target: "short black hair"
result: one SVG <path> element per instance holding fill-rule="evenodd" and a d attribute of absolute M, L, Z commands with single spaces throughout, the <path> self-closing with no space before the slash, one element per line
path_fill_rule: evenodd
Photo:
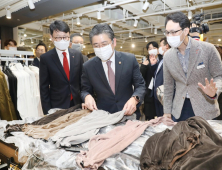
<path fill-rule="evenodd" d="M 186 28 L 190 28 L 190 21 L 186 15 L 184 13 L 180 12 L 173 12 L 175 13 L 168 14 L 165 21 L 165 28 L 168 22 L 168 21 L 172 20 L 174 23 L 179 23 L 179 24 L 182 29 Z"/>
<path fill-rule="evenodd" d="M 89 34 L 89 36 L 91 44 L 92 44 L 92 37 L 96 35 L 103 34 L 103 33 L 107 34 L 112 41 L 113 41 L 113 40 L 115 37 L 114 33 L 112 29 L 109 25 L 110 24 L 104 23 L 98 23 L 100 24 L 96 24 L 92 29 Z"/>
<path fill-rule="evenodd" d="M 159 48 L 159 46 L 157 42 L 153 41 L 149 42 L 146 46 L 147 51 L 151 43 L 153 46 L 154 47 Z"/>
<path fill-rule="evenodd" d="M 59 31 L 67 33 L 69 32 L 70 34 L 70 30 L 69 26 L 63 21 L 58 20 L 54 21 L 54 22 L 50 24 L 50 34 L 53 35 L 53 31 Z"/>
<path fill-rule="evenodd" d="M 167 41 L 167 38 L 165 37 L 163 38 L 162 39 L 161 37 L 160 42 L 165 41 L 163 43 L 165 46 L 168 45 L 170 49 L 171 47 Z"/>
<path fill-rule="evenodd" d="M 4 43 L 4 47 L 5 46 L 9 45 L 10 42 L 13 42 L 14 45 L 17 46 L 17 42 L 15 40 L 11 39 L 7 39 Z"/>
<path fill-rule="evenodd" d="M 41 42 L 38 44 L 37 45 L 35 49 L 37 50 L 38 46 L 44 46 L 45 48 L 45 52 L 49 51 L 48 50 L 46 44 L 42 42 Z"/>
<path fill-rule="evenodd" d="M 83 38 L 83 36 L 79 33 L 74 33 L 72 34 L 71 34 L 70 38 L 70 42 L 72 42 L 73 37 L 74 37 L 78 36 Z"/>

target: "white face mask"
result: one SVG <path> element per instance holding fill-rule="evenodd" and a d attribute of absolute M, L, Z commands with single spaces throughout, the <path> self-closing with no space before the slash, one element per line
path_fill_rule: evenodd
<path fill-rule="evenodd" d="M 164 54 L 164 50 L 163 52 L 162 47 L 159 47 L 159 52 L 162 56 Z"/>
<path fill-rule="evenodd" d="M 157 53 L 157 49 L 153 49 L 149 51 L 150 56 L 151 55 L 155 55 L 156 57 Z"/>
<path fill-rule="evenodd" d="M 94 48 L 94 51 L 96 55 L 97 56 L 103 61 L 107 61 L 111 56 L 113 54 L 113 50 L 111 46 L 111 44 L 108 45 L 104 47 L 98 48 Z"/>
<path fill-rule="evenodd" d="M 9 50 L 16 51 L 17 51 L 17 47 L 9 47 Z"/>
<path fill-rule="evenodd" d="M 67 50 L 70 43 L 71 42 L 62 40 L 60 41 L 54 41 L 54 44 L 56 48 L 62 51 L 66 50 L 66 48 Z"/>
<path fill-rule="evenodd" d="M 72 43 L 72 49 L 74 49 L 81 52 L 83 48 L 83 44 L 78 44 Z"/>
<path fill-rule="evenodd" d="M 179 35 L 177 36 L 167 36 L 167 41 L 171 47 L 177 48 L 178 47 L 182 44 L 185 38 L 185 35 L 184 38 L 181 42 L 180 39 L 180 37 L 184 31 Z"/>

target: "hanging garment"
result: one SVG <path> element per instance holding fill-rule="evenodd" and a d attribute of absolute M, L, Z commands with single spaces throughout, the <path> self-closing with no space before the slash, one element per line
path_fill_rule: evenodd
<path fill-rule="evenodd" d="M 17 120 L 15 109 L 10 96 L 6 81 L 5 76 L 0 70 L 0 116 L 1 120 L 5 120 L 9 121 L 13 120 Z"/>
<path fill-rule="evenodd" d="M 19 114 L 17 106 L 17 78 L 15 76 L 7 66 L 6 69 L 5 68 L 4 73 L 8 76 L 9 86 L 9 90 L 11 98 L 15 108 L 17 118 L 20 120 L 21 120 L 20 114 Z"/>
<path fill-rule="evenodd" d="M 83 117 L 87 116 L 90 112 L 89 110 L 82 110 L 80 111 L 72 112 L 56 119 L 53 121 L 47 124 L 43 125 L 24 125 L 22 131 L 25 132 L 26 135 L 31 136 L 34 138 L 39 138 L 48 140 L 51 137 L 60 130 L 61 130 L 67 126 L 72 124 L 76 122 L 82 118 Z"/>
<path fill-rule="evenodd" d="M 101 110 L 94 110 L 92 113 L 85 117 L 84 117 L 77 122 L 68 126 L 65 128 L 59 131 L 51 138 L 52 140 L 57 142 L 57 146 L 61 145 L 62 146 L 70 147 L 72 142 L 74 142 L 79 139 L 76 137 L 80 135 L 81 139 L 85 133 L 84 139 L 88 138 L 87 139 L 87 140 L 94 135 L 96 135 L 99 129 L 100 128 L 105 126 L 114 124 L 118 122 L 124 117 L 124 112 L 126 111 L 120 111 L 113 114 L 109 114 L 108 112 Z M 87 132 L 88 132 L 90 131 L 92 132 L 90 136 L 89 135 Z"/>
<path fill-rule="evenodd" d="M 30 124 L 33 125 L 44 125 L 51 122 L 60 117 L 67 114 L 72 112 L 81 110 L 81 105 L 79 104 L 77 105 L 72 107 L 68 109 L 60 110 L 54 113 L 41 118 L 41 119 L 38 120 L 33 122 L 33 123 Z M 11 132 L 15 132 L 22 131 L 22 129 L 24 125 L 25 124 L 16 124 L 12 125 L 8 124 L 6 127 L 5 133 L 4 131 L 5 137 L 11 136 L 10 135 Z"/>
<path fill-rule="evenodd" d="M 167 125 L 172 126 L 176 124 L 170 119 L 165 117 L 158 117 L 160 118 L 150 120 L 150 121 L 145 122 L 137 121 L 127 121 L 127 122 L 124 126 L 120 126 L 115 128 L 109 132 L 105 134 L 97 135 L 90 139 L 89 143 L 88 148 L 89 151 L 81 151 L 81 153 L 77 156 L 76 160 L 78 165 L 84 169 L 98 169 L 103 163 L 106 158 L 123 150 L 141 135 L 148 126 L 154 126 L 163 123 Z"/>
<path fill-rule="evenodd" d="M 29 66 L 29 68 L 35 75 L 37 86 L 37 91 L 36 92 L 38 97 L 39 95 L 39 101 L 40 99 L 38 106 L 38 111 L 40 115 L 45 115 L 43 113 L 42 106 L 40 98 L 39 82 L 39 68 L 35 66 Z"/>
<path fill-rule="evenodd" d="M 32 90 L 34 85 L 33 86 L 31 75 L 30 77 L 30 73 L 27 73 L 21 63 L 17 63 L 16 65 L 15 63 L 15 66 L 19 72 L 19 74 L 20 74 L 24 77 L 25 81 L 25 88 L 26 100 L 27 104 L 26 102 L 26 108 L 28 112 L 28 114 L 21 118 L 25 119 L 23 118 L 27 117 L 38 117 L 38 113 L 37 106 L 36 102 L 33 102 L 34 99 Z"/>
<path fill-rule="evenodd" d="M 193 117 L 183 121 L 179 122 L 171 130 L 167 129 L 160 133 L 154 135 L 148 139 L 143 148 L 140 159 L 140 166 L 141 170 L 158 170 L 162 169 L 183 170 L 204 170 L 202 169 L 210 170 L 208 169 L 217 170 L 221 170 L 222 164 L 221 157 L 222 159 L 222 137 L 214 131 L 207 121 L 200 117 Z"/>
<path fill-rule="evenodd" d="M 24 71 L 26 71 L 30 76 L 31 91 L 32 95 L 30 96 L 32 96 L 32 100 L 34 108 L 36 108 L 37 113 L 36 117 L 42 117 L 44 116 L 42 111 L 43 110 L 38 108 L 40 105 L 40 98 L 39 87 L 37 85 L 36 76 L 35 78 L 35 73 L 32 71 L 31 71 L 29 67 L 25 66 L 24 67 Z M 33 116 L 34 118 L 34 115 Z"/>

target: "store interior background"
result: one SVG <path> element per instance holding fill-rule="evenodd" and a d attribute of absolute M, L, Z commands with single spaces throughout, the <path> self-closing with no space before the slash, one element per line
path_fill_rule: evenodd
<path fill-rule="evenodd" d="M 106 23 L 110 24 L 114 31 L 117 39 L 117 43 L 116 50 L 135 54 L 139 62 L 143 56 L 147 55 L 146 44 L 150 41 L 159 41 L 163 36 L 164 38 L 163 32 L 165 29 L 165 18 L 168 13 L 179 11 L 183 12 L 191 17 L 204 11 L 204 19 L 203 23 L 208 23 L 210 31 L 206 34 L 203 35 L 203 40 L 215 44 L 222 45 L 222 0 L 115 0 L 109 1 L 87 0 L 1 0 L 0 7 L 0 29 L 1 49 L 4 49 L 4 40 L 11 38 L 17 41 L 18 45 L 18 50 L 27 51 L 32 51 L 39 42 L 42 41 L 46 44 L 49 49 L 55 48 L 50 38 L 49 31 L 49 25 L 55 20 L 62 20 L 69 24 L 72 33 L 81 33 L 84 38 L 84 47 L 82 53 L 90 57 L 94 56 L 94 52 L 89 40 L 88 34 L 92 27 L 98 23 Z M 33 1 L 35 9 L 31 9 L 28 5 L 28 1 Z M 6 19 L 7 9 L 11 14 L 11 19 Z M 148 2 L 148 6 L 144 11 L 145 5 L 143 5 Z"/>

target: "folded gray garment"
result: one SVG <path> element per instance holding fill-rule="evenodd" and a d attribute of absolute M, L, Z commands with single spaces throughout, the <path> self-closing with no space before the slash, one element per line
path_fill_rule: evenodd
<path fill-rule="evenodd" d="M 75 136 L 71 136 L 64 138 L 60 144 L 62 146 L 67 147 L 71 147 L 71 146 L 79 144 L 84 142 L 88 140 L 99 132 L 99 127 L 98 129 L 94 129 L 81 134 Z M 57 145 L 58 147 L 58 144 Z"/>
<path fill-rule="evenodd" d="M 121 120 L 124 116 L 125 111 L 120 111 L 113 114 L 111 114 L 105 111 L 101 110 L 94 110 L 93 112 L 86 116 L 82 118 L 77 122 L 68 126 L 63 129 L 59 131 L 52 137 L 51 136 L 52 141 L 56 142 L 57 144 L 57 148 L 60 144 L 63 146 L 71 146 L 71 143 L 74 143 L 79 144 L 78 141 L 82 141 L 82 139 L 89 139 L 97 133 L 100 128 L 117 123 Z M 79 136 L 80 138 L 77 137 Z"/>

